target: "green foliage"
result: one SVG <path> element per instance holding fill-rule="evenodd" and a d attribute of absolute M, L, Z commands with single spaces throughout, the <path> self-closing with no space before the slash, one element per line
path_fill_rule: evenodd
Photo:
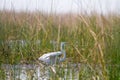
<path fill-rule="evenodd" d="M 47 52 L 54 51 L 54 46 L 49 42 L 52 40 L 58 41 L 57 42 L 55 50 L 59 50 L 59 46 L 60 42 L 64 41 L 69 43 L 69 45 L 66 45 L 67 58 L 68 58 L 72 59 L 65 62 L 65 63 L 69 62 L 80 63 L 84 63 L 88 66 L 87 67 L 83 67 L 83 69 L 79 76 L 83 80 L 96 77 L 100 78 L 100 80 L 108 80 L 106 79 L 115 80 L 119 80 L 120 78 L 119 72 L 120 73 L 119 67 L 120 61 L 119 56 L 120 58 L 120 48 L 119 44 L 120 40 L 120 22 L 119 24 L 120 19 L 117 17 L 112 16 L 111 19 L 101 15 L 96 15 L 88 16 L 80 15 L 74 22 L 74 16 L 72 21 L 71 22 L 67 21 L 67 17 L 65 17 L 60 21 L 59 17 L 51 16 L 48 17 L 44 15 L 45 16 L 38 16 L 38 18 L 34 17 L 38 15 L 31 14 L 31 17 L 28 17 L 25 13 L 21 18 L 20 16 L 16 14 L 8 19 L 7 19 L 4 17 L 9 15 L 5 14 L 4 15 L 0 13 L 2 15 L 0 19 L 0 64 L 5 64 L 30 63 L 35 61 L 39 58 L 38 57 Z M 19 41 L 17 40 L 23 40 L 26 42 L 24 46 L 20 45 Z M 15 42 L 9 45 L 9 43 L 7 43 L 11 40 Z M 36 43 L 39 39 L 41 43 Z M 100 67 L 100 69 L 96 68 L 96 65 Z M 29 20 L 27 18 L 33 18 Z M 0 72 L 1 75 L 3 73 L 1 72 Z M 1 20 L 4 19 L 6 20 Z M 24 18 L 25 20 L 22 19 Z"/>

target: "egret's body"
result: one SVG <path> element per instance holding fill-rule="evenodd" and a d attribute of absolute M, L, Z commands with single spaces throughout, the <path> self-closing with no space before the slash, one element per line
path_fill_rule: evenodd
<path fill-rule="evenodd" d="M 46 65 L 52 65 L 57 63 L 59 63 L 65 60 L 66 57 L 66 54 L 64 49 L 64 45 L 65 43 L 64 42 L 61 43 L 61 51 L 57 51 L 57 52 L 50 52 L 50 53 L 47 53 L 41 56 L 41 57 L 39 58 L 40 61 L 46 64 Z M 63 55 L 63 56 L 62 55 Z M 62 57 L 61 57 L 62 56 Z"/>

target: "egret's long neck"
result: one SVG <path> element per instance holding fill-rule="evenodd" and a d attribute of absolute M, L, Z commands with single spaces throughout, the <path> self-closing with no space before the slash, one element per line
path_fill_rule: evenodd
<path fill-rule="evenodd" d="M 61 51 L 63 55 L 63 58 L 60 59 L 61 62 L 65 60 L 66 56 L 65 47 L 65 43 L 61 43 Z"/>

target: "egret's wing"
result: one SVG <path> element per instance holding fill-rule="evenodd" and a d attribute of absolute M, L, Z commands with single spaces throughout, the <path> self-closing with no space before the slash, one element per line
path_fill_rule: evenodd
<path fill-rule="evenodd" d="M 50 56 L 57 56 L 62 54 L 61 51 L 56 51 L 58 52 L 53 52 L 47 54 Z"/>
<path fill-rule="evenodd" d="M 47 54 L 42 55 L 40 58 L 39 56 L 39 60 L 45 60 L 46 58 L 46 61 L 48 57 L 49 59 L 49 55 Z"/>
<path fill-rule="evenodd" d="M 47 53 L 43 55 L 39 58 L 39 60 L 45 62 L 46 63 L 50 63 L 51 59 L 50 61 L 50 57 L 55 57 L 61 55 L 63 53 L 60 51 L 56 52 L 53 52 Z"/>
<path fill-rule="evenodd" d="M 59 52 L 53 52 L 47 53 L 41 56 L 40 58 L 46 58 L 51 56 L 55 56 L 63 54 L 60 52 L 62 51 L 57 51 Z"/>

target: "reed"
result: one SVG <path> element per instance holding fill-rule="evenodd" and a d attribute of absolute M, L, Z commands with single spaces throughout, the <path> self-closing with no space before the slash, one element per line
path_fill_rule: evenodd
<path fill-rule="evenodd" d="M 1 58 L 0 60 L 0 64 L 15 64 L 22 63 L 20 64 L 28 63 L 32 63 L 35 61 L 37 61 L 38 57 L 47 52 L 54 51 L 54 46 L 49 41 L 53 40 L 57 41 L 57 48 L 55 48 L 55 50 L 59 50 L 59 45 L 61 41 L 65 41 L 69 43 L 69 44 L 70 45 L 66 46 L 67 57 L 68 59 L 62 64 L 67 64 L 68 62 L 85 64 L 85 66 L 81 66 L 80 74 L 79 77 L 84 80 L 91 79 L 96 80 L 94 79 L 99 78 L 101 80 L 113 80 L 113 79 L 117 80 L 120 78 L 119 71 L 119 56 L 120 49 L 119 45 L 120 37 L 119 39 L 120 31 L 120 27 L 119 29 L 120 23 L 119 24 L 120 19 L 119 16 L 114 15 L 103 16 L 105 15 L 95 14 L 90 15 L 82 14 L 68 14 L 60 15 L 54 14 L 54 16 L 36 12 L 37 13 L 26 13 L 24 12 L 18 13 L 7 11 L 1 11 L 0 14 L 0 54 Z M 23 47 L 23 45 L 17 40 L 23 40 L 26 42 Z M 12 40 L 13 44 L 8 45 L 10 40 Z"/>

